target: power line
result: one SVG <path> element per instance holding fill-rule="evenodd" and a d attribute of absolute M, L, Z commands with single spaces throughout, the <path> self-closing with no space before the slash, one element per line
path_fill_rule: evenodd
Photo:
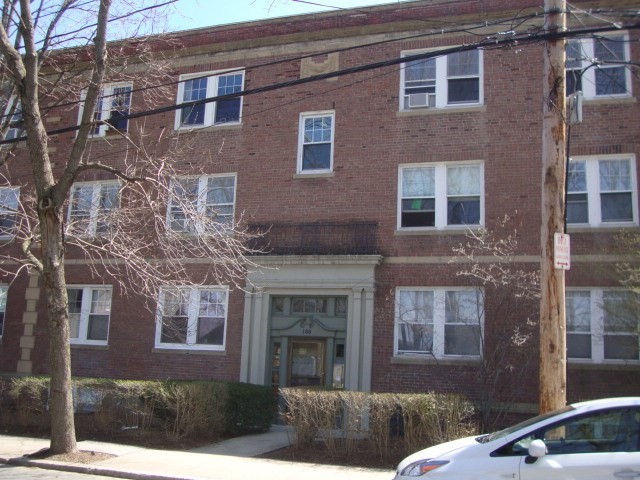
<path fill-rule="evenodd" d="M 611 31 L 611 26 L 559 32 L 550 32 L 542 34 L 519 36 L 514 35 L 507 38 L 497 38 L 472 44 L 458 46 L 435 51 L 426 52 L 380 61 L 327 73 L 264 86 L 239 92 L 211 97 L 129 114 L 123 115 L 118 119 L 133 119 L 170 112 L 198 105 L 263 93 L 290 87 L 367 71 L 415 61 L 439 57 L 455 53 L 490 47 L 502 47 L 523 44 L 530 44 L 545 40 L 555 40 L 582 35 L 607 32 Z M 80 124 L 50 131 L 46 135 L 52 136 L 79 130 Z M 27 139 L 26 135 L 18 138 L 0 141 L 0 145 L 16 143 Z M 640 23 L 624 26 L 624 30 L 639 29 Z"/>

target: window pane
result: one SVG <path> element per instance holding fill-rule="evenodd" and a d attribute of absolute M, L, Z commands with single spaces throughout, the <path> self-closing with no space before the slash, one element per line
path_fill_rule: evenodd
<path fill-rule="evenodd" d="M 591 332 L 591 299 L 589 291 L 566 291 L 566 312 L 567 332 Z"/>
<path fill-rule="evenodd" d="M 328 116 L 322 117 L 306 118 L 304 121 L 304 143 L 331 142 L 332 117 Z"/>
<path fill-rule="evenodd" d="M 607 62 L 621 62 L 625 60 L 625 41 L 623 37 L 613 37 L 609 38 L 596 38 L 594 41 L 594 52 L 597 60 Z"/>
<path fill-rule="evenodd" d="M 595 71 L 596 87 L 596 95 L 618 95 L 627 93 L 626 82 L 625 67 L 611 67 L 607 68 L 601 67 Z"/>
<path fill-rule="evenodd" d="M 208 79 L 206 78 L 200 78 L 185 81 L 184 84 L 183 102 L 187 102 L 205 99 Z M 201 103 L 192 106 L 186 107 L 181 110 L 181 123 L 184 125 L 204 125 L 205 103 Z"/>
<path fill-rule="evenodd" d="M 478 50 L 470 50 L 468 51 L 454 53 L 447 56 L 447 76 L 451 77 L 468 76 L 479 75 L 479 54 Z"/>
<path fill-rule="evenodd" d="M 435 59 L 425 59 L 421 60 L 416 60 L 406 63 L 404 72 L 406 87 L 433 85 L 435 86 L 436 72 L 436 63 Z"/>
<path fill-rule="evenodd" d="M 480 192 L 480 168 L 477 164 L 470 166 L 451 166 L 447 167 L 447 196 L 460 195 L 478 195 Z"/>
<path fill-rule="evenodd" d="M 585 57 L 585 54 L 583 52 L 583 45 L 581 41 L 577 40 L 571 40 L 567 41 L 566 48 L 566 67 L 570 69 L 580 69 L 582 66 L 582 61 Z"/>
<path fill-rule="evenodd" d="M 18 189 L 8 188 L 2 188 L 0 191 L 0 236 L 6 236 L 13 235 L 16 221 L 18 202 Z"/>
<path fill-rule="evenodd" d="M 109 315 L 90 315 L 87 336 L 87 340 L 107 340 L 108 334 Z"/>
<path fill-rule="evenodd" d="M 199 344 L 214 345 L 224 345 L 224 326 L 225 322 L 224 318 L 198 317 L 198 333 L 196 342 Z"/>
<path fill-rule="evenodd" d="M 446 291 L 445 296 L 445 354 L 452 355 L 479 355 L 481 342 L 481 329 L 480 329 L 482 314 L 479 294 L 475 291 Z"/>
<path fill-rule="evenodd" d="M 194 229 L 194 215 L 196 214 L 198 197 L 199 179 L 180 179 L 175 181 L 172 187 L 172 197 L 170 209 L 170 228 L 177 231 L 190 231 Z"/>
<path fill-rule="evenodd" d="M 112 128 L 121 131 L 127 131 L 128 119 L 123 117 L 129 116 L 130 108 L 132 86 L 123 86 L 121 87 L 114 87 L 108 100 L 111 106 L 109 114 L 109 118 L 107 121 Z"/>
<path fill-rule="evenodd" d="M 81 311 L 82 307 L 83 289 L 67 289 L 68 301 L 68 307 L 70 327 L 70 338 L 79 338 L 79 330 Z"/>
<path fill-rule="evenodd" d="M 629 221 L 633 221 L 633 211 L 632 204 L 633 198 L 631 193 L 622 193 L 612 194 L 601 194 L 601 202 L 602 222 Z"/>
<path fill-rule="evenodd" d="M 402 197 L 431 197 L 435 195 L 435 168 L 429 167 L 425 168 L 406 168 L 402 170 Z"/>
<path fill-rule="evenodd" d="M 567 194 L 567 223 L 589 223 L 588 212 L 588 197 L 586 193 L 584 194 Z"/>
<path fill-rule="evenodd" d="M 209 205 L 233 203 L 234 197 L 234 186 L 235 182 L 233 177 L 212 177 L 208 179 L 208 186 L 206 203 Z"/>
<path fill-rule="evenodd" d="M 585 334 L 567 333 L 567 355 L 569 358 L 580 359 L 591 359 L 591 334 Z"/>
<path fill-rule="evenodd" d="M 417 324 L 398 324 L 398 343 L 397 348 L 398 352 L 432 353 L 433 349 L 433 325 Z"/>
<path fill-rule="evenodd" d="M 232 98 L 230 99 L 225 99 L 217 101 L 216 104 L 215 123 L 217 124 L 234 122 L 238 122 L 240 118 L 240 114 L 241 98 Z"/>
<path fill-rule="evenodd" d="M 445 355 L 471 355 L 476 356 L 480 355 L 480 329 L 479 325 L 445 325 L 445 346 L 444 351 Z"/>
<path fill-rule="evenodd" d="M 94 185 L 83 185 L 74 188 L 71 199 L 70 212 L 70 226 L 73 233 L 80 235 L 87 235 L 89 232 L 91 212 L 93 204 L 93 197 Z"/>
<path fill-rule="evenodd" d="M 465 103 L 474 103 L 479 102 L 479 78 L 464 78 L 462 79 L 449 79 L 448 84 L 448 98 L 447 100 L 448 104 Z"/>
<path fill-rule="evenodd" d="M 402 212 L 401 227 L 433 227 L 435 224 L 435 199 L 425 199 L 416 198 L 412 199 L 402 199 Z"/>
<path fill-rule="evenodd" d="M 480 200 L 476 197 L 469 197 L 467 198 L 456 198 L 448 200 L 447 225 L 476 225 L 480 223 Z"/>
<path fill-rule="evenodd" d="M 316 144 L 312 145 L 305 145 L 303 149 L 302 170 L 326 170 L 330 169 L 331 144 Z"/>
<path fill-rule="evenodd" d="M 190 291 L 166 291 L 164 294 L 162 317 L 161 338 L 161 343 L 186 343 L 188 322 L 188 312 Z"/>
<path fill-rule="evenodd" d="M 604 340 L 604 355 L 605 359 L 624 360 L 638 360 L 639 358 L 638 335 L 605 335 Z"/>
<path fill-rule="evenodd" d="M 631 190 L 632 185 L 631 176 L 631 171 L 630 162 L 627 160 L 601 160 L 599 163 L 600 187 L 602 192 L 611 191 L 626 191 Z"/>
<path fill-rule="evenodd" d="M 399 294 L 397 318 L 396 321 L 403 323 L 412 322 L 433 323 L 434 307 L 434 291 L 419 291 L 401 290 Z"/>
<path fill-rule="evenodd" d="M 587 188 L 586 183 L 586 162 L 582 161 L 569 161 L 568 172 L 567 188 L 569 192 L 586 192 Z"/>

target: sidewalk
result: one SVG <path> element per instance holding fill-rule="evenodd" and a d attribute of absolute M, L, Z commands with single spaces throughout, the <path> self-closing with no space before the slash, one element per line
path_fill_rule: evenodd
<path fill-rule="evenodd" d="M 258 455 L 289 445 L 289 437 L 284 427 L 274 427 L 267 433 L 240 437 L 188 451 L 178 451 L 156 450 L 133 446 L 90 441 L 78 442 L 78 449 L 113 454 L 113 458 L 89 464 L 79 464 L 30 459 L 23 456 L 49 447 L 49 440 L 0 435 L 0 463 L 23 465 L 55 470 L 62 470 L 138 480 L 166 480 L 171 479 L 190 480 L 245 480 L 258 477 L 265 480 L 345 480 L 392 480 L 393 471 L 292 462 L 253 458 Z"/>

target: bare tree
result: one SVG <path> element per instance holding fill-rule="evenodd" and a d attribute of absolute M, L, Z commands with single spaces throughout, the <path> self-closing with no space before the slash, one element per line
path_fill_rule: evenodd
<path fill-rule="evenodd" d="M 1 81 L 4 113 L 1 131 L 3 138 L 21 139 L 26 145 L 26 152 L 9 145 L 2 146 L 2 164 L 8 184 L 17 158 L 28 158 L 30 172 L 20 189 L 4 188 L 0 225 L 14 240 L 2 246 L 2 258 L 19 263 L 18 271 L 8 268 L 2 273 L 15 275 L 24 269 L 37 271 L 42 279 L 48 314 L 50 373 L 51 453 L 71 453 L 77 449 L 73 416 L 70 350 L 70 323 L 65 275 L 65 255 L 83 256 L 99 279 L 108 274 L 123 287 L 154 300 L 160 288 L 175 285 L 194 285 L 214 279 L 238 283 L 249 260 L 246 256 L 248 235 L 218 202 L 205 202 L 190 188 L 189 179 L 198 172 L 177 168 L 172 156 L 185 155 L 177 148 L 178 142 L 163 142 L 162 134 L 150 139 L 141 120 L 137 132 L 119 129 L 116 122 L 126 99 L 121 91 L 110 92 L 111 118 L 104 118 L 97 113 L 105 99 L 104 82 L 135 78 L 138 87 L 163 77 L 160 53 L 152 47 L 157 40 L 108 43 L 107 28 L 113 20 L 125 20 L 140 33 L 141 16 L 132 23 L 131 12 L 148 18 L 161 2 L 94 0 L 5 0 L 2 5 L 2 23 L 0 27 Z M 56 154 L 53 163 L 43 118 L 54 109 L 77 110 L 77 99 L 82 100 L 79 126 L 67 155 Z M 128 147 L 113 162 L 92 158 L 90 137 L 106 128 Z M 113 181 L 96 196 L 73 185 L 91 172 L 98 172 L 99 177 Z M 206 259 L 199 278 L 191 278 L 187 264 L 194 259 Z M 145 90 L 147 108 L 164 95 L 160 89 Z M 216 191 L 224 197 L 224 184 Z M 134 58 L 134 69 L 126 60 Z"/>
<path fill-rule="evenodd" d="M 474 287 L 482 299 L 479 303 L 483 306 L 476 321 L 480 326 L 481 359 L 478 370 L 474 371 L 474 381 L 478 384 L 481 427 L 483 431 L 494 431 L 496 427 L 501 425 L 517 399 L 522 396 L 528 378 L 533 378 L 537 349 L 532 346 L 532 335 L 537 323 L 537 302 L 539 298 L 539 271 L 525 268 L 518 264 L 518 230 L 508 231 L 514 219 L 505 215 L 492 230 L 483 228 L 476 232 L 469 232 L 465 243 L 460 244 L 453 249 L 457 257 L 454 261 L 460 265 L 457 275 Z M 489 327 L 484 328 L 484 314 L 490 315 Z"/>

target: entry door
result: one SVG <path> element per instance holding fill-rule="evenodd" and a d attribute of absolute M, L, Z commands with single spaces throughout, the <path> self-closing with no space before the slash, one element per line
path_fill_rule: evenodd
<path fill-rule="evenodd" d="M 326 344 L 324 340 L 292 340 L 290 345 L 289 360 L 289 380 L 288 385 L 293 386 L 324 386 L 325 382 L 325 356 Z"/>

